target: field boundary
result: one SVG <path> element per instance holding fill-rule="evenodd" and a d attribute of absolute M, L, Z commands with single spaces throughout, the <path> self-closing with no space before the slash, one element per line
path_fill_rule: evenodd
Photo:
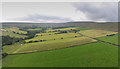
<path fill-rule="evenodd" d="M 100 40 L 96 38 L 91 37 L 86 35 L 81 34 L 82 33 L 78 33 L 80 34 L 83 36 L 93 39 L 97 40 L 98 42 L 102 42 L 108 44 L 115 46 L 116 46 L 120 47 L 120 45 L 118 44 L 119 45 L 108 42 Z"/>

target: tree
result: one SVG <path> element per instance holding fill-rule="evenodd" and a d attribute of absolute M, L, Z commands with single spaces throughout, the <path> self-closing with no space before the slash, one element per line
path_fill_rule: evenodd
<path fill-rule="evenodd" d="M 8 56 L 8 53 L 2 53 L 2 58 L 6 58 L 4 57 Z"/>
<path fill-rule="evenodd" d="M 75 37 L 77 37 L 76 35 Z"/>

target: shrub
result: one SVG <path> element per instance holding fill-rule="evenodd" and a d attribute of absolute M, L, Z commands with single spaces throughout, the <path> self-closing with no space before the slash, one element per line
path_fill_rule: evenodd
<path fill-rule="evenodd" d="M 8 53 L 2 53 L 2 58 L 6 58 L 4 57 L 8 56 Z"/>
<path fill-rule="evenodd" d="M 77 37 L 76 35 L 75 37 Z"/>

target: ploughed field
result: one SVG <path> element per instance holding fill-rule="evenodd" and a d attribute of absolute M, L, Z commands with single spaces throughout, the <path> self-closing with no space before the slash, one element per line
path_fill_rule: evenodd
<path fill-rule="evenodd" d="M 1 31 L 4 32 L 9 32 L 11 33 L 10 37 L 22 38 L 26 38 L 22 40 L 24 41 L 19 41 L 10 45 L 6 45 L 2 47 L 3 49 L 3 53 L 8 53 L 9 55 L 4 58 L 3 59 L 3 66 L 6 67 L 111 67 L 116 66 L 118 65 L 117 60 L 118 62 L 118 46 L 115 46 L 110 44 L 104 43 L 107 42 L 118 45 L 118 35 L 116 31 L 111 31 L 98 29 L 94 29 L 77 27 L 56 28 L 52 28 L 50 27 L 46 29 L 44 28 L 34 28 L 20 29 L 16 27 L 13 27 L 8 30 L 8 28 L 5 28 Z M 35 33 L 31 38 L 31 32 L 38 32 L 36 33 Z M 100 40 L 104 42 L 100 42 L 97 40 Z M 6 36 L 4 33 L 3 36 Z M 45 31 L 42 31 L 43 30 Z M 14 34 L 16 35 L 13 35 Z M 21 36 L 18 36 L 19 35 Z M 108 58 L 109 57 L 111 58 Z"/>

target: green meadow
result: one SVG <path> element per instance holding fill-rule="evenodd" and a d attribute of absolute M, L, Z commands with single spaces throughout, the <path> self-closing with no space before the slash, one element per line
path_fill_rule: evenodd
<path fill-rule="evenodd" d="M 2 30 L 2 37 L 7 38 L 8 42 L 4 42 L 4 46 L 0 47 L 2 48 L 2 55 L 4 56 L 2 61 L 3 67 L 117 67 L 118 65 L 118 32 L 116 31 L 117 29 L 118 28 L 114 27 L 114 32 L 112 29 L 111 31 L 111 26 L 115 26 L 111 22 L 110 27 L 107 23 L 99 24 L 98 25 L 93 23 L 89 24 L 85 23 L 70 23 L 68 24 L 22 24 L 18 25 L 12 24 L 6 24 L 2 27 L 4 27 Z M 111 35 L 112 36 L 107 36 L 107 35 Z M 24 38 L 25 39 L 20 39 L 20 38 Z M 100 39 L 101 41 L 101 42 L 99 41 Z M 113 44 L 108 44 L 111 43 Z"/>
<path fill-rule="evenodd" d="M 40 52 L 25 54 L 13 55 L 9 55 L 5 58 L 3 60 L 3 67 L 117 67 L 118 63 L 118 47 L 112 46 L 104 43 L 98 42 L 94 43 L 93 43 L 81 46 L 72 47 L 70 48 L 66 48 L 58 50 L 48 51 L 44 52 Z"/>
<path fill-rule="evenodd" d="M 118 34 L 117 34 L 113 36 L 103 37 L 98 38 L 98 39 L 103 41 L 112 43 L 118 45 Z"/>
<path fill-rule="evenodd" d="M 76 35 L 76 37 L 80 37 L 81 36 L 77 33 L 69 33 L 59 34 L 55 34 L 51 33 L 47 34 L 42 33 L 37 36 L 31 39 L 26 40 L 26 42 L 33 41 L 46 40 L 54 40 L 64 38 L 62 39 L 69 38 L 74 38 Z"/>
<path fill-rule="evenodd" d="M 64 48 L 73 46 L 80 45 L 92 42 L 96 42 L 96 40 L 86 37 L 81 37 L 75 38 L 76 37 L 72 38 L 62 39 L 47 41 L 41 42 L 28 43 L 24 44 L 21 46 L 21 44 L 10 45 L 2 47 L 4 48 L 3 51 L 4 52 L 6 52 L 10 54 L 21 53 L 26 53 L 40 51 L 51 50 Z"/>

